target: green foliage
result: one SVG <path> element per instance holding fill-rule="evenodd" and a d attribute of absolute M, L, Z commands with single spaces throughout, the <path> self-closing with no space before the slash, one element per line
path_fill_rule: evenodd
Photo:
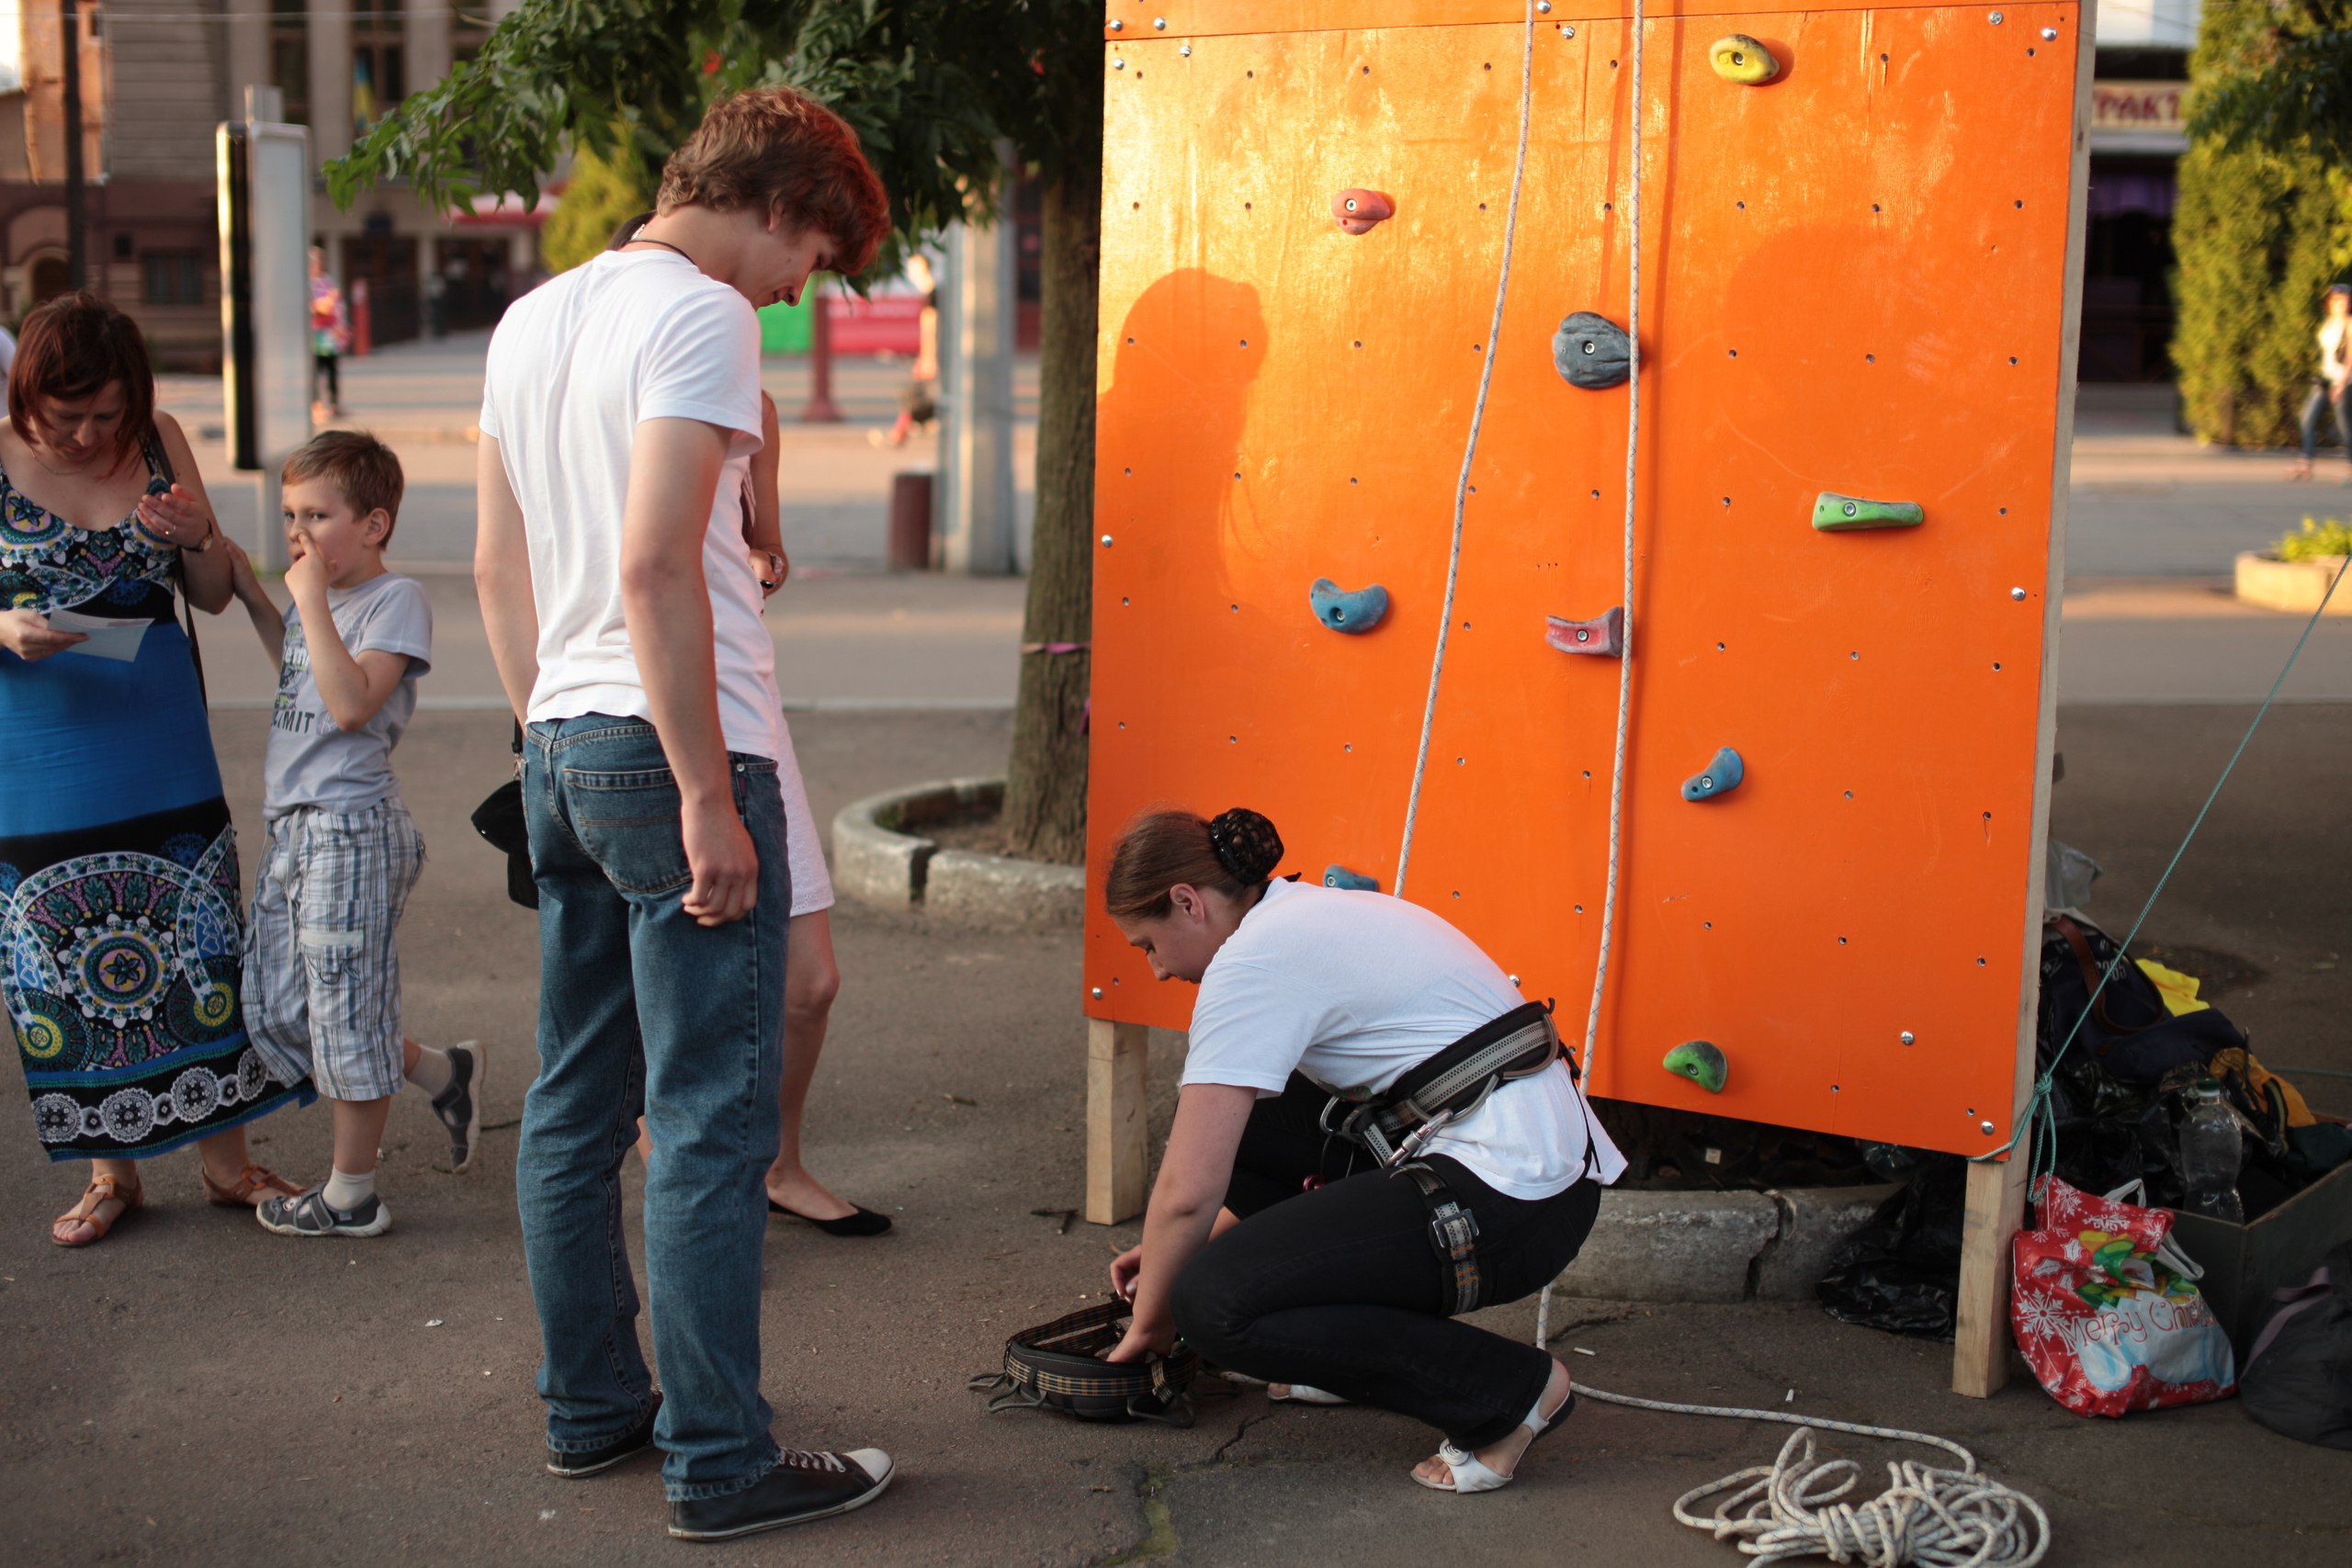
<path fill-rule="evenodd" d="M 2293 561 L 2352 557 L 2352 526 L 2339 519 L 2330 519 L 2323 524 L 2306 516 L 2299 529 L 2283 536 L 2274 552 L 2280 560 Z"/>
<path fill-rule="evenodd" d="M 2334 166 L 2352 163 L 2352 0 L 2208 0 L 2199 51 L 2202 53 L 2219 16 L 2237 42 L 2233 50 L 2244 68 L 2201 85 L 2192 110 L 2191 135 L 2238 148 L 2256 146 L 2277 152 L 2310 152 Z"/>
<path fill-rule="evenodd" d="M 834 107 L 856 130 L 891 197 L 894 231 L 903 243 L 920 241 L 961 217 L 990 214 L 1004 174 L 1003 140 L 1052 179 L 1069 160 L 1100 161 L 1099 8 L 1066 0 L 528 0 L 496 27 L 475 59 L 402 103 L 326 174 L 332 199 L 347 208 L 362 190 L 386 178 L 408 178 L 426 201 L 463 201 L 482 191 L 536 197 L 539 179 L 571 146 L 616 165 L 634 162 L 651 189 L 664 159 L 691 131 L 716 94 L 759 85 L 789 85 Z M 876 271 L 893 270 L 898 255 L 886 253 Z"/>
<path fill-rule="evenodd" d="M 2325 288 L 2340 272 L 2339 254 L 2352 244 L 2340 181 L 2333 180 L 2321 157 L 2305 147 L 2275 148 L 2245 138 L 2199 135 L 2178 166 L 2179 197 L 2173 221 L 2178 313 L 2172 352 L 2188 423 L 2201 439 L 2251 447 L 2283 445 L 2295 437 L 2300 404 L 2317 367 L 2316 333 Z M 2271 51 L 2271 11 L 2265 0 L 2209 0 L 2191 68 L 2192 89 L 2199 105 L 2259 76 Z"/>
<path fill-rule="evenodd" d="M 620 224 L 652 206 L 652 188 L 640 164 L 632 159 L 608 159 L 583 146 L 575 153 L 568 182 L 543 230 L 540 247 L 543 261 L 551 272 L 564 272 L 601 254 Z"/>

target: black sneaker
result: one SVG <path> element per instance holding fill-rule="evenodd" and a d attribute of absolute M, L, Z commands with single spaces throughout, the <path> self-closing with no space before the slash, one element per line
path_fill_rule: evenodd
<path fill-rule="evenodd" d="M 449 1133 L 451 1171 L 461 1172 L 468 1168 L 479 1134 L 481 1123 L 481 1094 L 486 1066 L 486 1048 L 471 1041 L 446 1048 L 453 1074 L 448 1086 L 430 1102 L 432 1109 Z"/>
<path fill-rule="evenodd" d="M 335 1235 L 370 1237 L 381 1235 L 390 1227 L 390 1209 L 373 1193 L 351 1210 L 334 1209 L 324 1198 L 322 1187 L 314 1187 L 295 1197 L 271 1196 L 255 1207 L 255 1218 L 263 1227 L 277 1235 L 311 1237 Z"/>
<path fill-rule="evenodd" d="M 662 1404 L 662 1394 L 657 1391 L 644 1415 L 625 1431 L 601 1446 L 586 1450 L 560 1450 L 551 1446 L 548 1450 L 548 1472 L 567 1479 L 581 1479 L 607 1470 L 653 1445 L 654 1424 Z"/>
<path fill-rule="evenodd" d="M 671 1502 L 668 1533 L 675 1538 L 696 1540 L 718 1540 L 834 1516 L 858 1508 L 880 1495 L 895 1474 L 893 1462 L 885 1451 L 868 1448 L 840 1453 L 784 1450 L 775 1469 L 750 1487 L 721 1496 Z"/>

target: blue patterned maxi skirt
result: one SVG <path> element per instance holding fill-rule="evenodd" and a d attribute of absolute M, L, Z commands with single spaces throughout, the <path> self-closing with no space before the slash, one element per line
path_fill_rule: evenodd
<path fill-rule="evenodd" d="M 176 623 L 162 618 L 148 632 L 132 663 L 69 652 L 31 663 L 0 651 L 0 993 L 25 1071 L 37 1135 L 52 1160 L 148 1157 L 315 1095 L 309 1080 L 280 1080 L 247 1040 L 241 1004 L 241 903 L 236 849 L 187 637 Z"/>

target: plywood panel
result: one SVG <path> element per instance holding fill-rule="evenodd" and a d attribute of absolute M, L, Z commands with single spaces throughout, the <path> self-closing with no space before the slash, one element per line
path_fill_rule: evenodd
<path fill-rule="evenodd" d="M 1978 1154 L 2008 1137 L 2029 898 L 2075 91 L 2074 6 L 2016 8 L 1849 9 L 1654 18 L 1645 34 L 1643 380 L 1633 731 L 1616 964 L 1592 1077 L 1600 1094 Z M 1147 804 L 1264 809 L 1310 876 L 1337 862 L 1392 883 L 1443 581 L 1453 490 L 1483 356 L 1497 356 L 1408 896 L 1447 915 L 1575 1025 L 1589 997 L 1601 909 L 1618 666 L 1548 649 L 1544 616 L 1592 617 L 1619 602 L 1627 390 L 1574 389 L 1551 367 L 1552 330 L 1573 310 L 1625 319 L 1630 38 L 1622 17 L 1537 29 L 1531 148 L 1504 331 L 1487 343 L 1510 173 L 1521 33 L 1516 23 L 1295 31 L 1345 6 L 1255 5 L 1258 33 L 1118 38 L 1106 51 L 1107 104 L 1091 852 L 1097 884 L 1118 826 Z M 1099 913 L 1085 945 L 1091 1014 L 1183 1028 L 1191 989 L 1159 987 Z M 1922 503 L 1918 529 L 1824 535 L 1808 525 L 1819 490 Z M 1388 619 L 1360 637 L 1319 626 L 1306 599 L 1316 577 L 1389 590 Z M 1764 89 L 1716 78 L 1706 45 L 1735 28 L 1772 43 L 1786 69 Z M 1694 1037 L 1716 1042 L 1733 1064 L 1721 1097 L 1663 1072 L 1663 1054 Z M 1747 784 L 1713 803 L 1684 803 L 1679 786 L 1727 744 L 1743 753 Z M 1332 224 L 1330 196 L 1351 186 L 1391 195 L 1397 216 L 1357 238 Z M 1169 19 L 1238 14 L 1202 1 Z"/>

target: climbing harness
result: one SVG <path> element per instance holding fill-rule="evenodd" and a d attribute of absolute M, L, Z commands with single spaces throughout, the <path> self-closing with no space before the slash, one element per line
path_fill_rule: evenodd
<path fill-rule="evenodd" d="M 1012 1336 L 1005 1342 L 1002 1371 L 972 1376 L 967 1388 L 992 1394 L 986 1410 L 992 1415 L 1008 1409 L 1040 1408 L 1059 1411 L 1087 1421 L 1146 1420 L 1189 1428 L 1195 1417 L 1190 1389 L 1198 1367 L 1198 1356 L 1180 1344 L 1171 1353 L 1136 1362 L 1111 1363 L 1100 1359 L 1120 1342 L 1134 1308 L 1116 1297 Z"/>
<path fill-rule="evenodd" d="M 1416 1162 L 1404 1165 L 1396 1172 L 1411 1179 L 1419 1190 L 1430 1213 L 1430 1228 L 1433 1249 L 1447 1267 L 1448 1300 L 1442 1315 L 1456 1316 L 1474 1311 L 1483 1301 L 1483 1279 L 1477 1265 L 1476 1247 L 1478 1230 L 1475 1215 L 1456 1199 L 1443 1179 L 1428 1165 Z"/>
<path fill-rule="evenodd" d="M 1498 1086 L 1545 1071 L 1563 1052 L 1546 1004 L 1530 1001 L 1482 1025 L 1400 1075 L 1384 1092 L 1347 1091 L 1333 1095 L 1318 1119 L 1323 1131 L 1366 1148 L 1386 1168 L 1395 1170 L 1417 1153 L 1445 1122 L 1471 1115 Z"/>

